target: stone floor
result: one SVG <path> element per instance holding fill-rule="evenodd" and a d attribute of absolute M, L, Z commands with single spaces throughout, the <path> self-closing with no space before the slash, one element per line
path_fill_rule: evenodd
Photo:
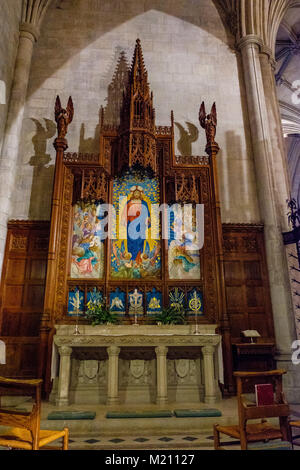
<path fill-rule="evenodd" d="M 149 434 L 141 436 L 136 435 L 132 436 L 122 435 L 113 437 L 105 436 L 96 436 L 88 438 L 85 436 L 73 436 L 70 438 L 69 445 L 70 450 L 138 450 L 183 450 L 187 449 L 202 450 L 213 450 L 213 436 L 185 435 L 176 435 L 167 433 L 160 436 L 154 436 Z"/>
<path fill-rule="evenodd" d="M 42 402 L 41 429 L 61 429 L 67 426 L 70 431 L 70 437 L 69 446 L 70 450 L 183 450 L 187 449 L 194 450 L 213 450 L 213 424 L 217 423 L 224 424 L 235 424 L 238 420 L 235 398 L 227 398 L 214 405 L 196 404 L 169 404 L 163 408 L 170 410 L 179 409 L 193 409 L 216 408 L 222 412 L 222 417 L 206 418 L 179 418 L 173 417 L 169 418 L 107 419 L 106 415 L 107 411 L 151 410 L 162 409 L 156 405 L 121 405 L 117 406 L 95 405 L 72 405 L 62 408 L 58 408 L 48 402 Z M 96 416 L 94 420 L 46 420 L 49 412 L 59 410 L 96 411 Z M 300 419 L 300 405 L 291 405 L 292 419 Z M 25 409 L 30 407 L 28 400 L 14 405 L 20 409 Z M 233 450 L 239 450 L 239 445 L 229 447 Z M 299 446 L 295 446 L 295 450 L 300 450 L 300 439 Z"/>

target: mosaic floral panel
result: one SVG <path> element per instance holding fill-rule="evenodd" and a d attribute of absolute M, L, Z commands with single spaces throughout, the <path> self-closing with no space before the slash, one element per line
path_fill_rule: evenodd
<path fill-rule="evenodd" d="M 103 299 L 103 293 L 95 287 L 92 289 L 87 291 L 87 300 L 86 298 L 87 305 L 90 301 L 93 303 L 101 303 Z"/>
<path fill-rule="evenodd" d="M 169 303 L 170 307 L 177 308 L 185 308 L 186 306 L 186 299 L 185 294 L 183 290 L 177 287 L 170 289 L 169 294 Z"/>
<path fill-rule="evenodd" d="M 69 290 L 68 299 L 68 315 L 73 316 L 84 315 L 84 293 L 81 289 L 76 288 L 75 289 Z"/>

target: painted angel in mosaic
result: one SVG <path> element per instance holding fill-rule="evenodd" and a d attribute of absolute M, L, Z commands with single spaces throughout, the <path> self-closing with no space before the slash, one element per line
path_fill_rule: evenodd
<path fill-rule="evenodd" d="M 64 139 L 67 133 L 68 125 L 72 122 L 74 113 L 73 101 L 70 95 L 68 102 L 67 107 L 66 109 L 62 108 L 61 103 L 59 96 L 57 96 L 55 106 L 55 120 L 57 124 L 58 136 L 59 139 Z"/>
<path fill-rule="evenodd" d="M 200 125 L 205 129 L 206 133 L 207 140 L 207 144 L 211 144 L 215 143 L 215 139 L 217 123 L 217 117 L 216 104 L 214 103 L 212 107 L 211 112 L 210 114 L 206 115 L 205 103 L 203 102 L 202 102 L 199 113 L 199 117 Z"/>

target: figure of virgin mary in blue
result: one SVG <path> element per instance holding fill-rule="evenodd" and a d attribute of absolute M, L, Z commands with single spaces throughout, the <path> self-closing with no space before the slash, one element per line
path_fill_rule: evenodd
<path fill-rule="evenodd" d="M 141 186 L 133 186 L 131 189 L 131 196 L 125 207 L 121 216 L 121 223 L 127 227 L 127 253 L 131 254 L 131 260 L 139 264 L 142 260 L 142 256 L 146 247 L 147 229 L 151 226 L 150 213 L 147 202 L 143 198 L 143 190 Z"/>

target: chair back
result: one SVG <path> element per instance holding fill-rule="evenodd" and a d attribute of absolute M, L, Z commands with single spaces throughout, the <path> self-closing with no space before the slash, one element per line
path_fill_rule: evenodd
<path fill-rule="evenodd" d="M 34 450 L 38 448 L 40 424 L 41 404 L 41 387 L 42 379 L 26 380 L 11 379 L 0 377 L 0 400 L 2 396 L 31 396 L 33 399 L 33 405 L 31 411 L 21 411 L 2 406 L 0 401 L 0 425 L 24 429 L 30 432 L 32 441 L 32 445 Z"/>
<path fill-rule="evenodd" d="M 282 376 L 287 372 L 283 370 L 271 370 L 273 371 L 259 372 L 233 372 L 237 380 L 237 395 L 239 418 L 239 424 L 241 428 L 244 428 L 247 420 L 272 418 L 276 417 L 279 418 L 280 423 L 280 427 L 284 435 L 287 435 L 287 420 L 290 412 L 288 404 L 285 399 L 282 387 Z M 255 384 L 264 384 L 268 383 L 273 385 L 274 399 L 274 403 L 269 405 L 263 405 L 257 406 L 256 401 L 248 403 L 246 397 L 243 392 L 244 388 L 249 389 L 249 382 L 251 384 L 255 393 Z"/>

